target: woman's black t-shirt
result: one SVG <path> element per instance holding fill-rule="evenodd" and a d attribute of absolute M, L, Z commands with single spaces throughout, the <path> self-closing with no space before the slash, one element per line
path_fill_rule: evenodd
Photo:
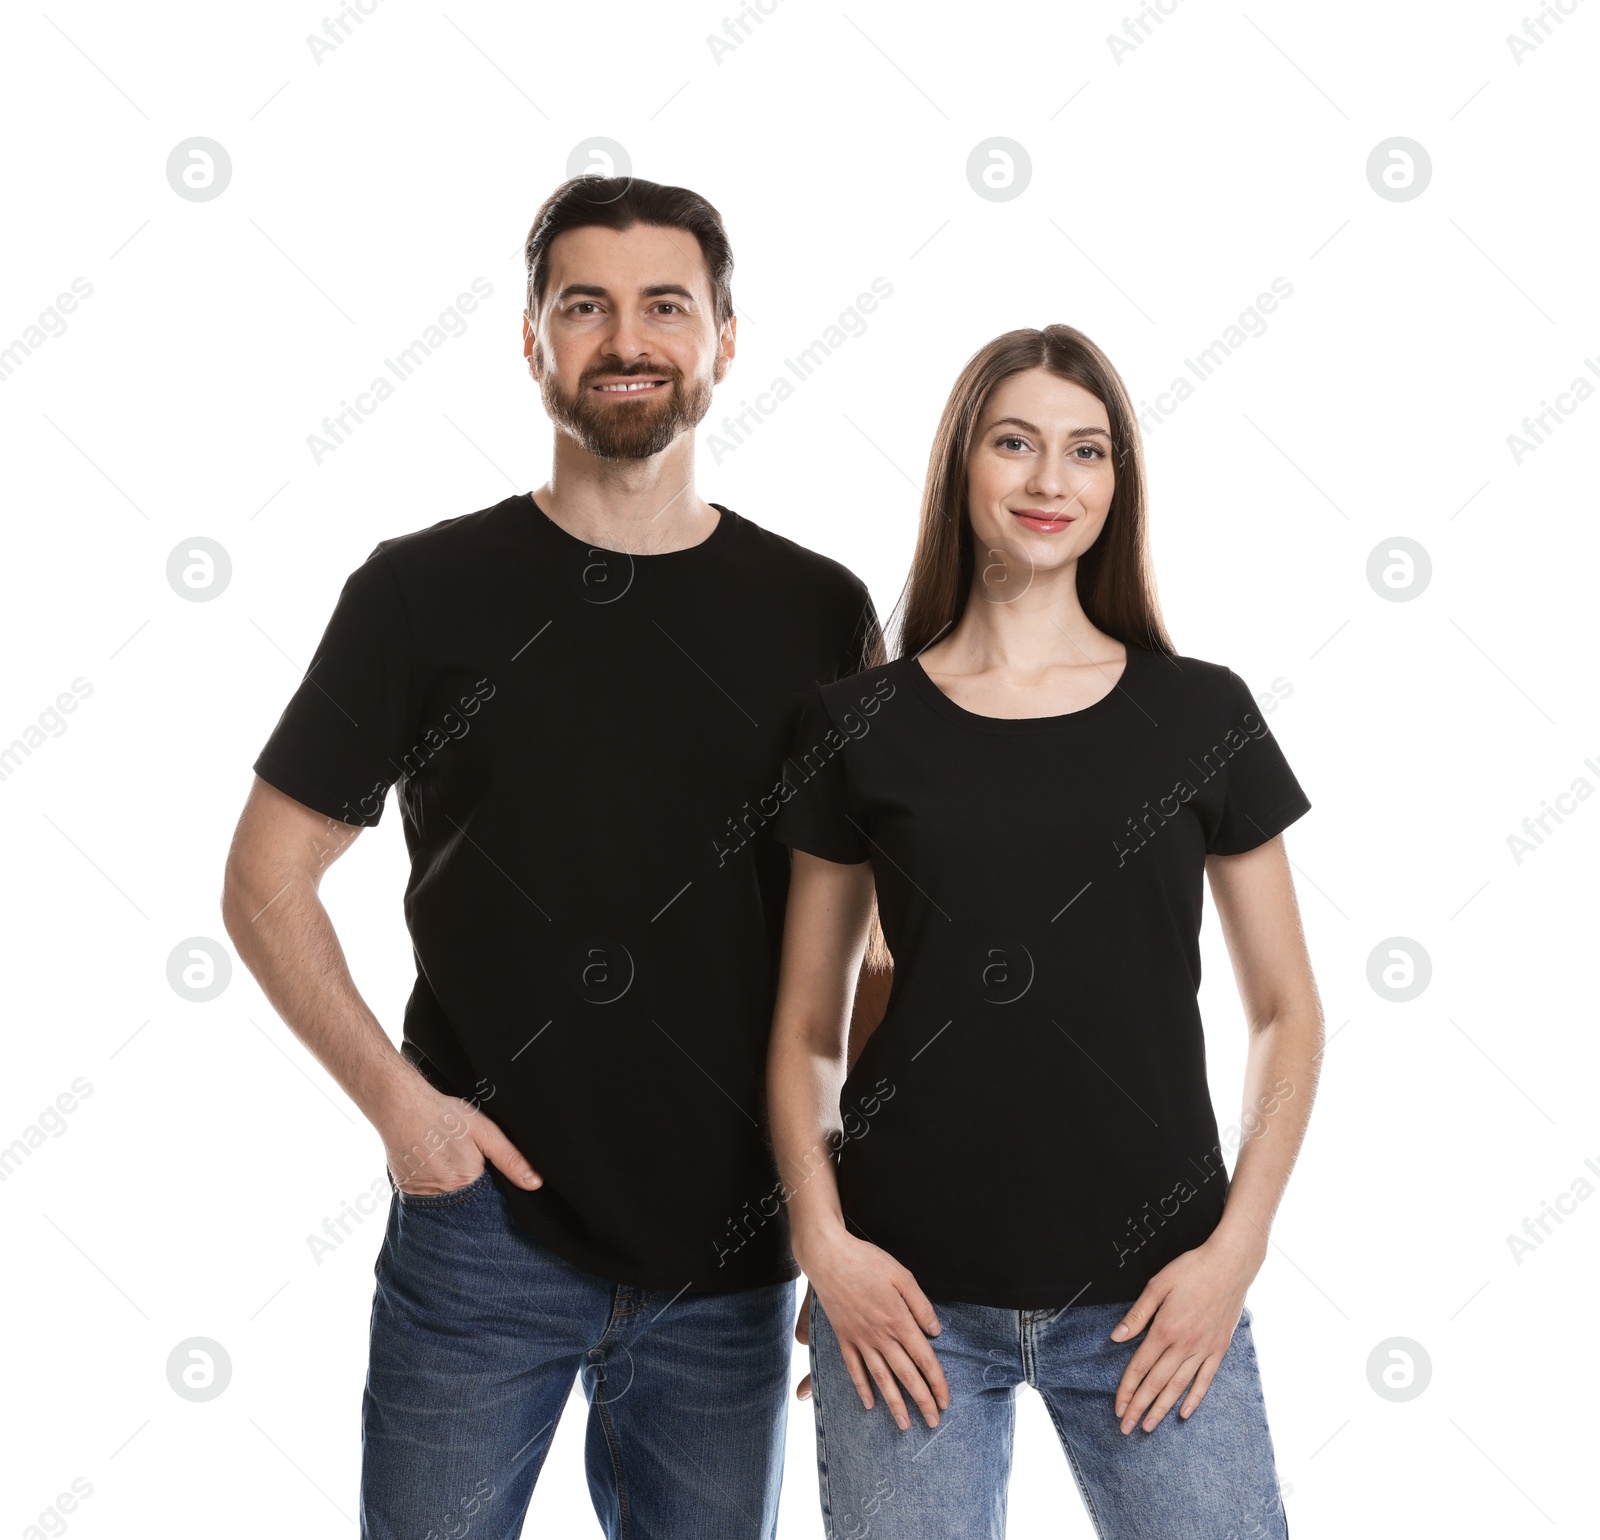
<path fill-rule="evenodd" d="M 1198 995 L 1205 856 L 1242 853 L 1275 836 L 1311 806 L 1241 677 L 1221 665 L 1131 645 L 1117 687 L 1086 709 L 1059 716 L 1008 720 L 971 713 L 946 696 L 911 656 L 818 687 L 802 717 L 773 834 L 780 842 L 838 863 L 872 862 L 883 932 L 895 962 L 890 1004 L 843 1086 L 837 1176 L 846 1226 L 908 1266 L 928 1297 L 1020 1309 L 1133 1301 L 1155 1271 L 1209 1237 L 1221 1216 L 1229 1177 L 1208 1090 Z"/>

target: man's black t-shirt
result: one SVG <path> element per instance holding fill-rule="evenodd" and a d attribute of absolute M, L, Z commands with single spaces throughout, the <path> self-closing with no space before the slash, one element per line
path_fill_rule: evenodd
<path fill-rule="evenodd" d="M 1116 688 L 1086 709 L 1059 716 L 1004 720 L 971 713 L 943 693 L 915 658 L 905 657 L 815 690 L 797 732 L 776 839 L 834 863 L 871 862 L 894 978 L 887 1011 L 843 1084 L 837 1176 L 846 1226 L 907 1266 L 930 1298 L 1022 1309 L 1133 1301 L 1155 1271 L 1208 1237 L 1220 1219 L 1229 1178 L 1208 1091 L 1198 996 L 1205 856 L 1243 852 L 1274 836 L 1311 806 L 1240 677 L 1217 664 L 1132 645 Z"/>
<path fill-rule="evenodd" d="M 311 809 L 352 824 L 375 825 L 397 779 L 411 870 L 403 901 L 418 970 L 405 1015 L 403 1051 L 439 1090 L 477 1102 L 545 1178 L 532 1193 L 493 1176 L 529 1232 L 585 1271 L 641 1287 L 700 1292 L 774 1284 L 797 1276 L 765 1119 L 765 1069 L 790 858 L 770 835 L 796 721 L 815 686 L 863 668 L 879 625 L 865 586 L 846 568 L 725 509 L 708 539 L 687 549 L 634 557 L 593 547 L 564 531 L 525 494 L 380 544 L 347 581 L 305 677 L 254 764 L 256 774 Z"/>

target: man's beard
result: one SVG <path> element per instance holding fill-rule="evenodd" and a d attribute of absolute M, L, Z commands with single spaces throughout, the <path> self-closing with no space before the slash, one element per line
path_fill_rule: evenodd
<path fill-rule="evenodd" d="M 594 456 L 608 460 L 647 459 L 665 450 L 681 432 L 694 427 L 709 413 L 713 386 L 699 377 L 687 383 L 678 370 L 652 367 L 627 370 L 595 369 L 581 378 L 576 396 L 565 396 L 553 371 L 546 372 L 540 384 L 544 405 L 553 422 L 566 430 Z M 591 379 L 603 375 L 620 378 L 654 375 L 668 378 L 668 388 L 646 399 L 601 401 L 591 387 Z"/>

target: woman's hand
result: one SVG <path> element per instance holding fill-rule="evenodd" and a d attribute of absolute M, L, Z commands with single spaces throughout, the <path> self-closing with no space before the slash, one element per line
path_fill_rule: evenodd
<path fill-rule="evenodd" d="M 948 1383 L 927 1338 L 942 1330 L 932 1304 L 909 1271 L 886 1252 L 845 1232 L 835 1237 L 820 1255 L 809 1255 L 801 1264 L 838 1340 L 845 1365 L 866 1409 L 874 1405 L 872 1386 L 875 1381 L 902 1432 L 911 1426 L 900 1387 L 915 1401 L 930 1429 L 939 1425 L 938 1410 L 949 1407 Z"/>
<path fill-rule="evenodd" d="M 1201 1403 L 1229 1345 L 1241 1313 L 1246 1292 L 1264 1259 L 1265 1245 L 1238 1241 L 1220 1230 L 1199 1247 L 1182 1254 L 1153 1276 L 1111 1335 L 1117 1341 L 1129 1340 L 1148 1325 L 1149 1331 L 1125 1369 L 1114 1398 L 1121 1433 L 1128 1434 L 1149 1407 L 1142 1429 L 1152 1432 L 1193 1381 L 1179 1416 L 1186 1420 Z"/>
<path fill-rule="evenodd" d="M 795 1341 L 801 1345 L 809 1345 L 809 1308 L 813 1293 L 813 1287 L 808 1278 L 806 1291 L 797 1314 L 794 1330 Z M 812 1387 L 812 1375 L 808 1372 L 797 1385 L 796 1392 L 797 1399 L 804 1400 L 810 1398 Z"/>

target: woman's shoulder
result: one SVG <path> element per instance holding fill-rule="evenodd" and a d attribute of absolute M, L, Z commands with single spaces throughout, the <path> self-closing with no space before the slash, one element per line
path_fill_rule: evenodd
<path fill-rule="evenodd" d="M 1131 658 L 1136 650 L 1140 657 L 1152 665 L 1151 672 L 1157 677 L 1190 689 L 1217 689 L 1225 687 L 1232 671 L 1227 665 L 1212 660 L 1147 646 L 1136 648 L 1136 644 L 1127 643 Z"/>
<path fill-rule="evenodd" d="M 905 681 L 907 670 L 920 666 L 909 656 L 882 663 L 828 682 L 818 684 L 817 691 L 830 714 L 836 718 L 848 711 L 875 710 L 880 703 L 892 698 Z"/>
<path fill-rule="evenodd" d="M 1149 690 L 1163 703 L 1212 731 L 1259 712 L 1254 692 L 1235 668 L 1215 660 L 1145 648 L 1141 654 L 1147 664 L 1141 676 Z"/>

